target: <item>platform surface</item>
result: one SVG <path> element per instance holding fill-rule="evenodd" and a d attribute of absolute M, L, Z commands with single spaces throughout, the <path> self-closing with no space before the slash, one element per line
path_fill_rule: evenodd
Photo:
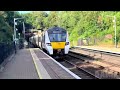
<path fill-rule="evenodd" d="M 31 54 L 30 53 L 29 49 L 24 49 L 19 51 L 18 51 L 16 55 L 12 58 L 12 60 L 8 62 L 2 72 L 0 72 L 0 79 L 39 79 L 39 77 L 38 76 L 35 68 L 34 65 Z"/>
<path fill-rule="evenodd" d="M 111 47 L 106 47 L 94 46 L 74 46 L 77 47 L 89 49 L 99 50 L 104 51 L 115 53 L 116 53 L 120 54 L 120 46 L 119 48 Z"/>
<path fill-rule="evenodd" d="M 25 49 L 19 50 L 15 56 L 7 63 L 2 71 L 1 73 L 0 71 L 0 79 L 81 79 L 78 76 L 74 74 L 70 71 L 61 65 L 56 61 L 52 58 L 44 53 L 43 51 L 38 48 L 28 48 L 30 49 Z"/>

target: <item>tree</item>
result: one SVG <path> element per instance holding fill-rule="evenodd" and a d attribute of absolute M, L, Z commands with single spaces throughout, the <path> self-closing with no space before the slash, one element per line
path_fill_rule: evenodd
<path fill-rule="evenodd" d="M 115 15 L 117 19 L 117 41 L 120 42 L 120 20 L 119 22 L 120 16 L 120 12 L 114 11 L 116 12 L 110 11 L 52 11 L 48 14 L 42 11 L 35 12 L 34 10 L 34 12 L 22 15 L 25 17 L 25 22 L 30 25 L 31 25 L 37 29 L 49 28 L 55 25 L 57 25 L 67 30 L 70 36 L 70 40 L 73 41 L 77 41 L 80 37 L 81 39 L 88 38 L 99 38 L 103 37 L 108 34 L 111 34 L 113 37 L 114 40 L 114 34 L 113 21 L 112 23 L 113 18 L 106 17 L 107 15 L 112 16 L 114 16 Z M 1 13 L 3 13 L 2 11 Z"/>

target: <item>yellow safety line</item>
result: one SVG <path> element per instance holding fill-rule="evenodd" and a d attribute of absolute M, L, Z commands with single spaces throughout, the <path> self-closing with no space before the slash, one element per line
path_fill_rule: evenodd
<path fill-rule="evenodd" d="M 30 48 L 30 50 L 33 60 L 36 70 L 40 79 L 43 79 L 40 73 L 36 63 L 35 60 L 35 58 L 34 58 L 32 50 Z"/>

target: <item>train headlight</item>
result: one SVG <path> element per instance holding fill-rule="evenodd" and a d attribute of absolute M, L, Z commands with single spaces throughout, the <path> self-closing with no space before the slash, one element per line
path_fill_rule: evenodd
<path fill-rule="evenodd" d="M 51 43 L 46 43 L 46 45 L 51 46 Z"/>
<path fill-rule="evenodd" d="M 65 45 L 69 45 L 69 41 L 68 43 L 67 41 Z"/>

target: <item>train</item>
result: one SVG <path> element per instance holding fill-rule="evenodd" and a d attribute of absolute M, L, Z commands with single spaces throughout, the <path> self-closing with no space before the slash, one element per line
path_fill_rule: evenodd
<path fill-rule="evenodd" d="M 37 33 L 32 36 L 29 41 L 34 45 L 34 46 L 39 47 L 50 55 L 61 55 L 63 56 L 68 54 L 69 53 L 70 45 L 68 31 L 60 27 L 56 26 L 52 27 L 42 32 L 41 35 L 37 34 Z"/>

